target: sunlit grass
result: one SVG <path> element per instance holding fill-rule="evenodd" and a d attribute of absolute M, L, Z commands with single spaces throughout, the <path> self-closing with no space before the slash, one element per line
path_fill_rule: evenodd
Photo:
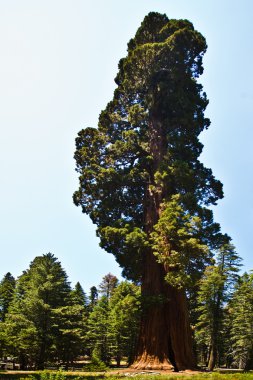
<path fill-rule="evenodd" d="M 126 378 L 133 378 L 137 380 L 185 380 L 190 378 L 194 378 L 194 380 L 253 380 L 253 372 L 237 373 L 207 373 L 199 374 L 200 373 L 193 374 L 195 373 L 175 374 L 177 373 L 163 375 L 161 374 L 142 374 L 133 376 L 133 374 L 126 375 L 125 373 L 112 375 L 112 373 L 83 373 L 56 371 L 36 371 L 29 374 L 20 372 L 21 373 L 10 373 L 6 372 L 0 372 L 0 380 L 98 380 L 103 379 L 110 380 L 114 380 Z"/>

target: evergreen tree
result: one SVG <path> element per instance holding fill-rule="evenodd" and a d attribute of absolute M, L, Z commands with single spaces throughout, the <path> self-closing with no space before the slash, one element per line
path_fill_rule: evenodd
<path fill-rule="evenodd" d="M 0 339 L 2 348 L 2 352 L 3 356 L 15 358 L 20 365 L 20 369 L 26 369 L 28 366 L 33 367 L 37 359 L 39 348 L 40 343 L 37 329 L 34 323 L 27 318 L 20 310 L 17 305 L 11 305 L 10 308 L 11 309 L 6 316 L 6 321 L 0 324 Z"/>
<path fill-rule="evenodd" d="M 96 304 L 98 300 L 98 291 L 96 287 L 94 286 L 93 285 L 90 289 L 89 301 L 88 310 L 91 312 Z"/>
<path fill-rule="evenodd" d="M 101 295 L 106 297 L 109 300 L 114 290 L 117 287 L 118 283 L 118 278 L 110 273 L 109 273 L 103 277 L 102 281 L 99 286 L 99 291 Z"/>
<path fill-rule="evenodd" d="M 8 312 L 8 308 L 13 297 L 14 292 L 15 288 L 15 279 L 9 271 L 3 278 L 1 282 L 0 283 L 0 321 L 4 321 L 5 320 L 5 316 Z"/>
<path fill-rule="evenodd" d="M 67 306 L 58 307 L 52 311 L 52 328 L 54 336 L 54 343 L 56 350 L 56 357 L 57 361 L 65 364 L 66 368 L 80 355 L 84 354 L 84 348 L 85 336 L 87 328 L 87 318 L 85 306 L 77 303 L 72 304 Z"/>
<path fill-rule="evenodd" d="M 228 242 L 222 245 L 217 253 L 215 265 L 207 267 L 203 277 L 200 282 L 200 286 L 198 296 L 199 308 L 198 306 L 199 317 L 198 322 L 196 325 L 196 338 L 202 350 L 202 357 L 206 359 L 208 363 L 208 369 L 212 371 L 217 362 L 217 358 L 221 363 L 221 356 L 224 336 L 222 336 L 224 324 L 224 305 L 228 302 L 233 290 L 235 282 L 238 280 L 238 273 L 241 260 L 235 250 L 235 247 L 230 243 L 230 239 L 225 236 Z"/>
<path fill-rule="evenodd" d="M 51 253 L 45 255 L 36 257 L 30 265 L 29 269 L 22 274 L 18 280 L 15 294 L 4 324 L 2 328 L 8 330 L 7 341 L 10 337 L 11 332 L 17 331 L 11 338 L 15 336 L 16 340 L 11 339 L 8 344 L 7 349 L 19 356 L 21 362 L 26 365 L 28 360 L 33 360 L 37 369 L 43 369 L 46 361 L 52 361 L 56 354 L 56 348 L 55 343 L 58 332 L 55 328 L 54 324 L 55 320 L 55 311 L 60 308 L 70 305 L 70 286 L 67 280 L 67 276 L 60 263 Z M 33 349 L 30 356 L 30 349 L 26 350 L 30 344 Z M 26 355 L 27 360 L 23 360 Z"/>
<path fill-rule="evenodd" d="M 224 286 L 225 279 L 217 266 L 213 265 L 206 268 L 200 284 L 200 288 L 198 296 L 198 300 L 200 304 L 198 308 L 199 316 L 198 322 L 196 325 L 196 331 L 195 335 L 197 340 L 199 351 L 200 351 L 202 364 L 207 364 L 210 371 L 214 368 L 210 366 L 209 367 L 211 347 L 215 346 L 215 361 L 217 356 L 217 340 L 220 333 L 221 314 L 219 296 L 221 290 Z M 217 311 L 219 315 L 216 315 Z"/>
<path fill-rule="evenodd" d="M 108 335 L 110 343 L 112 356 L 113 354 L 119 367 L 122 358 L 127 358 L 129 365 L 133 362 L 139 329 L 140 313 L 140 288 L 134 284 L 124 281 L 126 282 L 121 282 L 115 290 L 110 300 L 110 309 L 108 321 Z"/>
<path fill-rule="evenodd" d="M 74 195 L 74 203 L 82 207 L 83 212 L 88 214 L 96 225 L 102 248 L 114 254 L 126 277 L 142 284 L 142 298 L 146 304 L 142 319 L 134 368 L 159 368 L 180 370 L 195 367 L 185 291 L 200 274 L 212 255 L 211 250 L 220 243 L 219 225 L 214 223 L 212 211 L 206 207 L 214 204 L 223 196 L 221 183 L 215 179 L 210 169 L 205 168 L 198 158 L 203 147 L 198 138 L 199 134 L 211 124 L 203 114 L 208 102 L 202 87 L 196 80 L 203 72 L 202 59 L 206 49 L 205 39 L 188 20 L 169 20 L 166 15 L 151 12 L 143 21 L 134 38 L 128 43 L 128 56 L 120 60 L 114 96 L 100 116 L 98 128 L 86 128 L 77 136 L 75 157 L 80 178 L 80 188 Z"/>
<path fill-rule="evenodd" d="M 68 296 L 70 292 L 70 286 L 67 280 L 67 276 L 60 263 L 51 253 L 35 258 L 31 264 L 29 270 L 30 280 L 27 287 L 25 297 L 22 302 L 22 306 L 24 313 L 30 321 L 33 321 L 37 329 L 39 338 L 40 346 L 38 354 L 36 366 L 40 369 L 43 369 L 46 361 L 49 360 L 53 353 L 53 348 L 54 338 L 52 328 L 53 310 L 60 307 L 65 306 L 68 301 Z"/>
<path fill-rule="evenodd" d="M 241 369 L 253 369 L 253 275 L 245 273 L 240 279 L 237 285 L 231 301 L 229 304 L 229 310 L 231 333 L 232 350 L 230 352 L 234 365 L 238 366 Z"/>
<path fill-rule="evenodd" d="M 54 326 L 56 341 L 57 355 L 58 360 L 62 361 L 67 367 L 76 357 L 85 353 L 84 348 L 85 336 L 87 329 L 87 324 L 88 302 L 87 297 L 80 283 L 78 281 L 74 288 L 70 293 L 69 302 L 68 300 L 69 305 L 54 309 L 53 311 L 54 317 Z"/>
<path fill-rule="evenodd" d="M 71 295 L 72 299 L 75 304 L 78 304 L 86 308 L 87 308 L 88 304 L 88 300 L 87 296 L 82 287 L 80 283 L 78 282 L 77 282 L 74 288 L 71 293 Z"/>
<path fill-rule="evenodd" d="M 91 351 L 91 357 L 97 358 L 101 360 L 106 364 L 110 364 L 111 355 L 108 338 L 108 325 L 109 309 L 109 305 L 108 300 L 106 296 L 102 296 L 97 302 L 89 316 L 88 321 L 87 344 Z"/>

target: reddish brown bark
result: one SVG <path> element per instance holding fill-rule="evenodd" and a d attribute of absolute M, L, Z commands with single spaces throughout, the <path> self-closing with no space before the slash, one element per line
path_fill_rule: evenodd
<path fill-rule="evenodd" d="M 136 357 L 132 367 L 136 369 L 150 369 L 179 370 L 192 369 L 196 368 L 192 347 L 192 340 L 187 307 L 187 303 L 185 292 L 174 288 L 165 282 L 166 269 L 162 264 L 158 263 L 152 251 L 147 251 L 143 260 L 142 294 L 144 301 L 144 308 Z M 155 224 L 157 223 L 161 209 L 161 204 L 164 198 L 169 199 L 168 189 L 156 184 L 154 179 L 154 175 L 159 166 L 162 161 L 167 148 L 166 135 L 162 128 L 162 123 L 157 122 L 157 117 L 150 121 L 150 150 L 153 157 L 153 165 L 150 171 L 150 182 L 147 188 L 145 200 L 145 225 L 147 234 L 151 233 Z"/>
<path fill-rule="evenodd" d="M 142 319 L 137 354 L 132 367 L 138 369 L 154 369 L 179 370 L 192 369 L 196 368 L 195 360 L 193 355 L 191 331 L 189 321 L 186 299 L 184 291 L 175 289 L 168 285 L 164 279 L 165 271 L 162 265 L 157 263 L 155 257 L 152 252 L 147 254 L 145 281 L 142 286 L 142 293 L 144 297 L 144 303 L 147 300 L 148 305 L 144 311 Z"/>

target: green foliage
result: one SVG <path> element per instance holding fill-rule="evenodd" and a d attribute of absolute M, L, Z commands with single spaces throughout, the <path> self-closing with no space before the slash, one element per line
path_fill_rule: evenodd
<path fill-rule="evenodd" d="M 198 308 L 199 316 L 198 322 L 196 326 L 196 336 L 199 343 L 205 344 L 209 347 L 213 329 L 217 327 L 215 322 L 218 317 L 216 313 L 220 311 L 221 304 L 216 304 L 221 301 L 220 299 L 220 294 L 224 286 L 225 278 L 217 266 L 210 266 L 206 268 L 203 277 L 200 282 L 200 288 L 198 296 L 199 306 Z M 217 334 L 221 333 L 217 330 Z M 219 319 L 221 318 L 219 315 Z"/>
<path fill-rule="evenodd" d="M 26 367 L 29 363 L 34 363 L 37 368 L 43 369 L 46 361 L 55 359 L 62 360 L 67 362 L 75 357 L 80 350 L 80 346 L 83 340 L 85 315 L 85 307 L 75 303 L 74 305 L 70 286 L 67 280 L 67 276 L 60 263 L 51 253 L 45 255 L 36 257 L 30 265 L 29 269 L 22 274 L 18 280 L 14 295 L 4 322 L 0 326 L 0 336 L 5 354 L 11 356 L 18 356 L 20 362 L 22 367 Z"/>
<path fill-rule="evenodd" d="M 111 274 L 104 276 L 100 285 L 101 296 L 98 300 L 97 288 L 92 286 L 89 306 L 93 303 L 92 308 L 87 308 L 87 298 L 80 284 L 76 284 L 72 291 L 69 286 L 66 275 L 57 259 L 51 253 L 34 259 L 29 268 L 18 279 L 14 295 L 5 321 L 0 323 L 0 341 L 4 356 L 14 356 L 23 370 L 27 365 L 39 367 L 41 363 L 41 350 L 44 343 L 43 360 L 47 367 L 51 363 L 61 363 L 67 366 L 80 355 L 91 354 L 91 363 L 83 369 L 91 371 L 105 371 L 112 357 L 118 359 L 123 357 L 131 361 L 136 342 L 140 312 L 140 290 L 138 286 L 127 282 L 119 283 L 116 277 Z M 41 375 L 43 380 L 52 380 L 63 379 L 63 372 L 52 373 L 44 370 Z M 61 304 L 59 302 L 59 291 L 62 297 Z M 49 293 L 44 290 L 49 288 Z"/>
<path fill-rule="evenodd" d="M 67 364 L 71 362 L 80 355 L 84 353 L 84 348 L 85 336 L 87 328 L 87 321 L 86 310 L 84 306 L 77 303 L 66 306 L 59 307 L 53 310 L 52 317 L 52 326 L 54 337 L 54 343 L 56 350 L 58 359 Z"/>
<path fill-rule="evenodd" d="M 93 285 L 90 289 L 89 301 L 88 310 L 90 312 L 92 311 L 97 302 L 98 298 L 98 291 L 96 287 L 94 286 Z"/>
<path fill-rule="evenodd" d="M 230 238 L 224 235 L 224 243 L 217 252 L 216 259 L 213 265 L 206 268 L 203 276 L 199 283 L 199 288 L 197 300 L 198 304 L 197 312 L 199 316 L 195 327 L 196 329 L 195 335 L 198 346 L 201 347 L 202 357 L 209 358 L 209 369 L 213 369 L 219 359 L 219 365 L 226 362 L 226 358 L 222 358 L 222 352 L 224 356 L 224 350 L 225 342 L 227 338 L 224 334 L 225 307 L 230 298 L 234 288 L 235 283 L 238 279 L 238 273 L 241 260 L 235 250 L 235 248 L 230 242 Z M 203 356 L 203 349 L 205 353 Z"/>
<path fill-rule="evenodd" d="M 127 282 L 118 283 L 118 279 L 116 282 L 116 277 L 111 274 L 103 277 L 102 285 L 114 284 L 113 291 L 108 299 L 107 286 L 102 286 L 104 293 L 98 300 L 92 311 L 89 315 L 88 320 L 86 340 L 86 344 L 93 356 L 108 365 L 113 357 L 116 359 L 118 365 L 123 357 L 128 359 L 129 363 L 133 359 L 133 355 L 136 344 L 140 315 L 140 290 L 138 286 Z"/>
<path fill-rule="evenodd" d="M 27 364 L 27 358 L 30 358 L 31 361 L 35 361 L 38 354 L 39 346 L 40 342 L 39 341 L 38 332 L 34 323 L 27 318 L 20 312 L 12 310 L 7 314 L 5 322 L 0 325 L 0 335 L 1 343 L 5 356 L 18 356 L 18 360 L 22 367 Z"/>
<path fill-rule="evenodd" d="M 87 338 L 87 345 L 92 351 L 92 355 L 98 358 L 104 362 L 104 363 L 109 364 L 110 360 L 109 344 L 108 339 L 108 325 L 109 307 L 108 300 L 106 296 L 102 296 L 97 302 L 89 316 L 88 321 L 88 330 L 86 340 Z"/>
<path fill-rule="evenodd" d="M 84 307 L 87 308 L 88 306 L 88 298 L 81 285 L 78 281 L 71 293 L 71 296 L 73 300 L 74 305 L 75 304 L 79 304 Z"/>
<path fill-rule="evenodd" d="M 170 268 L 167 275 L 168 282 L 179 287 L 185 287 L 204 267 L 212 254 L 211 250 L 220 238 L 219 226 L 213 222 L 212 212 L 203 206 L 213 204 L 223 195 L 221 183 L 214 178 L 210 169 L 205 168 L 197 159 L 203 148 L 197 137 L 211 123 L 203 115 L 208 102 L 200 84 L 195 81 L 202 72 L 202 58 L 206 48 L 206 42 L 202 35 L 195 30 L 188 20 L 169 20 L 166 15 L 153 12 L 146 16 L 135 37 L 128 44 L 128 55 L 119 61 L 119 70 L 116 80 L 117 86 L 113 99 L 101 113 L 98 128 L 87 128 L 78 133 L 75 156 L 80 183 L 79 189 L 74 195 L 74 203 L 82 207 L 83 212 L 88 214 L 98 227 L 97 231 L 102 247 L 115 255 L 116 259 L 123 268 L 123 274 L 132 280 L 140 280 L 142 271 L 142 262 L 147 250 L 153 245 L 159 261 Z M 155 200 L 159 213 L 164 206 L 163 219 L 155 228 L 153 236 L 154 241 L 150 241 L 150 233 L 157 222 L 155 216 L 148 227 L 147 218 L 148 196 Z M 164 237 L 173 244 L 163 244 Z M 171 222 L 171 226 L 165 228 L 166 220 Z M 176 219 L 179 211 L 181 220 Z"/>
<path fill-rule="evenodd" d="M 110 301 L 110 311 L 108 321 L 108 336 L 110 343 L 110 348 L 112 356 L 116 359 L 118 367 L 122 358 L 126 358 L 129 364 L 133 361 L 139 329 L 140 315 L 140 288 L 137 286 L 128 282 L 122 282 L 116 288 Z"/>
<path fill-rule="evenodd" d="M 63 373 L 64 372 L 60 370 L 56 372 L 44 371 L 43 370 L 40 374 L 40 380 L 66 380 L 67 378 L 67 376 Z"/>
<path fill-rule="evenodd" d="M 231 337 L 232 349 L 230 352 L 234 365 L 244 369 L 253 369 L 253 275 L 245 273 L 240 279 L 236 286 L 236 289 L 229 305 L 229 315 L 231 331 Z"/>
<path fill-rule="evenodd" d="M 108 368 L 104 362 L 98 357 L 97 358 L 96 354 L 93 354 L 91 360 L 91 362 L 85 365 L 84 370 L 90 372 L 103 372 L 108 370 Z"/>
<path fill-rule="evenodd" d="M 0 321 L 4 321 L 10 304 L 13 297 L 14 292 L 15 288 L 15 279 L 11 274 L 9 271 L 3 278 L 1 282 L 0 283 Z"/>
<path fill-rule="evenodd" d="M 183 206 L 180 201 L 180 195 L 175 195 L 171 197 L 171 201 L 163 204 L 161 214 L 158 222 L 155 226 L 152 234 L 154 255 L 155 254 L 159 262 L 165 265 L 169 269 L 165 279 L 173 286 L 179 288 L 184 288 L 193 284 L 195 279 L 194 274 L 194 270 L 199 257 L 208 257 L 210 254 L 208 246 L 201 241 L 201 231 L 203 228 L 201 219 L 197 216 L 193 216 L 183 208 Z"/>

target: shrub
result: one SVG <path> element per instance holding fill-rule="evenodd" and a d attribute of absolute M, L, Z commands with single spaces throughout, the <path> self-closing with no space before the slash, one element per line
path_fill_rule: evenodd
<path fill-rule="evenodd" d="M 93 355 L 91 359 L 91 362 L 89 363 L 84 367 L 85 371 L 94 372 L 106 371 L 108 369 L 105 363 L 95 355 Z"/>

